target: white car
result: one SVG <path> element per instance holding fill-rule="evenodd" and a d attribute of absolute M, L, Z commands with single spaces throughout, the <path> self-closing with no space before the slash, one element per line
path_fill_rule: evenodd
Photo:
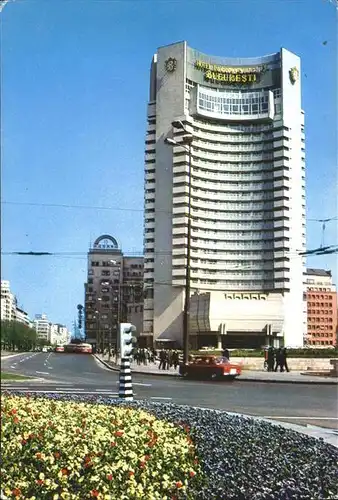
<path fill-rule="evenodd" d="M 43 347 L 42 350 L 42 352 L 48 352 L 47 348 L 45 347 Z"/>

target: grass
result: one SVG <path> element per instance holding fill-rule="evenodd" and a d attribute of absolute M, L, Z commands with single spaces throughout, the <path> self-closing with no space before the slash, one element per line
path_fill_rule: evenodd
<path fill-rule="evenodd" d="M 25 376 L 23 375 L 19 375 L 11 373 L 3 372 L 1 370 L 0 375 L 0 379 L 3 380 L 22 380 L 31 379 L 32 377 Z"/>

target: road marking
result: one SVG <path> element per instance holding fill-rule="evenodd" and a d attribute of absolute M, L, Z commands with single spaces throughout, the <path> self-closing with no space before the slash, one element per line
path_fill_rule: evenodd
<path fill-rule="evenodd" d="M 156 397 L 152 397 L 149 399 L 153 399 L 166 400 L 171 400 L 174 398 L 166 397 L 158 397 L 154 396 Z"/>
<path fill-rule="evenodd" d="M 338 417 L 319 417 L 299 416 L 286 416 L 282 415 L 284 416 L 260 416 L 260 418 L 279 419 L 296 419 L 317 420 L 338 420 Z"/>
<path fill-rule="evenodd" d="M 80 390 L 76 389 L 76 390 L 72 389 L 64 390 L 37 390 L 25 388 L 20 390 L 22 391 L 20 392 L 27 392 L 37 394 L 46 394 L 50 393 L 57 394 L 65 394 L 92 395 L 97 395 L 114 396 L 118 396 L 118 392 L 111 392 L 109 393 L 105 392 L 101 392 L 85 391 L 81 389 Z"/>
<path fill-rule="evenodd" d="M 27 386 L 20 386 L 10 385 L 10 384 L 5 386 L 4 384 L 1 384 L 1 386 L 7 389 L 9 388 L 18 389 L 28 389 Z"/>
<path fill-rule="evenodd" d="M 37 374 L 49 375 L 49 372 L 46 372 L 36 371 Z"/>
<path fill-rule="evenodd" d="M 142 383 L 132 382 L 132 385 L 137 386 L 151 387 L 152 385 L 153 384 Z M 116 381 L 117 386 L 119 383 L 119 381 Z"/>

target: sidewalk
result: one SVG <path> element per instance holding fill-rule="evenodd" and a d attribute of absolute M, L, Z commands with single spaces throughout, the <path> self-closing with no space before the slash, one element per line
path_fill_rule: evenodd
<path fill-rule="evenodd" d="M 255 382 L 282 383 L 309 384 L 315 384 L 338 385 L 338 378 L 332 377 L 323 377 L 319 376 L 302 374 L 302 372 L 272 372 L 243 370 L 241 376 L 236 380 Z M 158 369 L 159 360 L 155 362 L 147 365 L 139 365 L 133 361 L 131 364 L 132 373 L 137 374 L 163 376 L 179 376 L 179 372 L 172 367 L 167 370 Z M 108 355 L 95 354 L 94 356 L 108 368 L 116 371 L 120 370 L 119 361 L 116 365 L 115 358 L 111 358 L 111 362 L 108 362 Z"/>

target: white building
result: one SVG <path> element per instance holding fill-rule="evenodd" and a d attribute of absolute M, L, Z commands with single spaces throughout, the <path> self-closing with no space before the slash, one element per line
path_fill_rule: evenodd
<path fill-rule="evenodd" d="M 46 314 L 36 314 L 35 317 L 33 324 L 34 322 L 34 327 L 36 330 L 38 339 L 45 340 L 46 342 L 50 342 L 51 338 L 51 324 L 49 320 L 48 319 Z"/>
<path fill-rule="evenodd" d="M 11 321 L 15 319 L 15 313 L 16 303 L 14 294 L 10 291 L 10 282 L 7 280 L 1 280 L 1 320 Z"/>
<path fill-rule="evenodd" d="M 184 132 L 172 121 L 181 121 L 186 131 L 193 136 L 191 148 L 191 279 L 190 340 L 192 345 L 220 342 L 222 334 L 226 346 L 256 346 L 271 341 L 276 345 L 303 346 L 303 277 L 305 263 L 299 252 L 305 249 L 305 179 L 304 116 L 301 106 L 300 57 L 284 49 L 271 55 L 253 58 L 228 58 L 209 56 L 189 47 L 185 41 L 159 48 L 152 61 L 145 156 L 144 277 L 146 297 L 144 304 L 144 333 L 156 337 L 182 340 L 182 316 L 184 297 L 189 197 L 189 154 L 182 146 L 169 147 L 165 142 L 167 137 L 181 143 Z"/>
<path fill-rule="evenodd" d="M 33 323 L 29 317 L 27 312 L 17 306 L 14 312 L 14 319 L 19 322 L 24 324 L 28 327 L 33 328 Z"/>
<path fill-rule="evenodd" d="M 71 335 L 66 326 L 59 324 L 51 324 L 50 327 L 50 342 L 51 344 L 64 345 L 70 342 L 70 339 Z"/>

